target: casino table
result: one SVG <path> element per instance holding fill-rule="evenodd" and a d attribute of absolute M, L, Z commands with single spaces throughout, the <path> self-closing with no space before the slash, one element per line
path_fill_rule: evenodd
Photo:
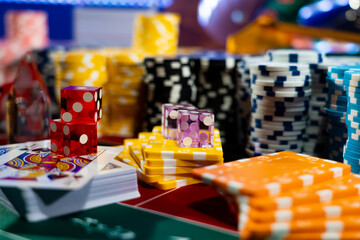
<path fill-rule="evenodd" d="M 4 205 L 0 205 L 0 239 L 22 240 L 27 239 L 41 240 L 99 239 L 154 239 L 159 240 L 163 239 L 174 240 L 197 239 L 239 239 L 236 230 L 236 218 L 224 198 L 211 187 L 200 184 L 164 191 L 152 188 L 139 182 L 139 190 L 141 197 L 136 199 L 104 206 L 36 223 L 29 223 Z"/>

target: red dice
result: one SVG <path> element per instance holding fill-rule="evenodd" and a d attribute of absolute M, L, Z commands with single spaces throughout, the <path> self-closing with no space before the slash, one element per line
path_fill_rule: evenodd
<path fill-rule="evenodd" d="M 54 153 L 58 154 L 63 155 L 63 126 L 64 124 L 59 120 L 61 119 L 57 119 L 55 120 L 51 120 L 50 123 L 50 131 L 51 147 L 51 151 Z"/>
<path fill-rule="evenodd" d="M 97 123 L 87 123 L 79 124 L 65 123 L 63 129 L 64 136 L 63 145 L 63 150 L 64 156 L 76 156 L 85 155 L 93 153 L 96 153 L 97 149 Z"/>
<path fill-rule="evenodd" d="M 50 127 L 51 147 L 52 152 L 59 155 L 68 157 L 92 154 L 97 152 L 97 123 L 102 117 L 102 87 L 89 87 L 69 86 L 61 90 L 61 119 L 51 121 Z"/>
<path fill-rule="evenodd" d="M 68 123 L 95 123 L 99 121 L 102 117 L 102 87 L 90 87 L 68 86 L 68 87 L 61 89 L 61 121 Z"/>

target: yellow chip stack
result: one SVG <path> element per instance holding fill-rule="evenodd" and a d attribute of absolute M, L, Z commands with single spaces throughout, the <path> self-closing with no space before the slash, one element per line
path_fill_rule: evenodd
<path fill-rule="evenodd" d="M 157 126 L 151 133 L 148 132 L 140 133 L 137 139 L 125 139 L 125 150 L 115 158 L 136 168 L 139 180 L 140 180 L 160 189 L 165 190 L 198 183 L 201 182 L 193 178 L 192 173 L 193 169 L 206 166 L 223 163 L 223 153 L 221 144 L 219 131 L 216 129 L 214 132 L 215 139 L 213 148 L 180 148 L 177 144 L 176 140 L 165 139 L 161 134 L 161 127 Z"/>
<path fill-rule="evenodd" d="M 179 32 L 180 16 L 176 14 L 172 13 L 163 13 L 161 14 L 143 15 L 139 14 L 136 18 L 134 26 L 134 32 L 133 47 L 138 50 L 146 54 L 151 55 L 172 55 L 176 54 L 177 50 Z"/>
<path fill-rule="evenodd" d="M 141 110 L 143 106 L 142 102 L 143 82 L 142 80 L 145 73 L 145 70 L 143 66 L 143 55 L 135 50 L 129 49 L 103 49 L 102 51 L 108 56 L 107 61 L 107 65 L 109 77 L 109 81 L 104 86 L 104 91 L 105 93 L 103 103 L 104 115 L 103 126 L 100 126 L 102 134 L 107 136 L 128 137 L 135 137 L 141 123 Z"/>
<path fill-rule="evenodd" d="M 100 87 L 104 85 L 108 80 L 108 76 L 106 66 L 106 56 L 103 54 L 95 50 L 83 49 L 79 49 L 75 50 L 71 50 L 67 52 L 59 52 L 55 58 L 55 62 L 56 82 L 55 80 L 56 97 L 60 103 L 60 90 L 65 87 L 72 85 L 77 86 L 96 86 Z"/>

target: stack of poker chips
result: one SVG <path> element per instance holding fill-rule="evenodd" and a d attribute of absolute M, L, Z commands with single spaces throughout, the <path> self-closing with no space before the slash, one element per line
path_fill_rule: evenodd
<path fill-rule="evenodd" d="M 47 46 L 49 41 L 48 28 L 48 24 L 47 13 L 42 11 L 8 11 L 5 16 L 6 20 L 6 37 L 9 42 L 15 42 L 19 44 L 22 48 L 31 49 L 38 49 L 43 48 Z"/>
<path fill-rule="evenodd" d="M 209 148 L 182 148 L 177 145 L 177 140 L 166 139 L 161 135 L 161 126 L 156 126 L 152 132 L 143 132 L 139 134 L 137 139 L 128 139 L 124 140 L 125 150 L 115 158 L 136 168 L 139 180 L 160 189 L 165 190 L 198 183 L 201 181 L 192 178 L 192 169 L 209 165 L 223 163 L 223 153 L 221 144 L 219 131 L 215 128 L 214 133 L 214 146 Z"/>
<path fill-rule="evenodd" d="M 55 93 L 59 103 L 60 101 L 60 89 L 64 88 L 71 85 L 84 86 L 94 86 L 101 87 L 108 81 L 108 76 L 106 66 L 106 56 L 102 53 L 95 50 L 83 49 L 79 49 L 75 50 L 71 50 L 66 52 L 60 52 L 56 55 L 55 60 L 55 70 L 56 74 L 55 87 L 56 90 Z"/>
<path fill-rule="evenodd" d="M 237 141 L 236 116 L 236 104 L 235 93 L 239 75 L 237 71 L 237 64 L 241 60 L 240 56 L 227 54 L 223 52 L 210 51 L 190 56 L 194 62 L 194 72 L 197 76 L 198 94 L 197 106 L 202 109 L 208 109 L 214 113 L 216 120 L 215 127 L 219 129 L 221 134 L 221 140 L 224 147 L 225 154 L 238 153 L 239 145 Z M 225 156 L 226 159 L 230 159 L 235 156 Z"/>
<path fill-rule="evenodd" d="M 303 148 L 302 141 L 303 134 L 305 133 L 311 90 L 310 70 L 308 65 L 286 63 L 265 62 L 250 65 L 251 81 L 251 97 L 252 109 L 249 138 L 248 144 L 246 150 L 248 154 L 252 156 L 287 150 L 298 152 L 302 152 Z"/>
<path fill-rule="evenodd" d="M 343 65 L 339 66 L 332 66 L 328 68 L 327 76 L 328 92 L 328 96 L 325 110 L 328 116 L 327 128 L 329 136 L 329 158 L 336 161 L 343 162 L 343 148 L 346 141 L 348 137 L 346 125 L 345 121 L 348 101 L 345 87 L 344 86 L 344 73 L 352 68 L 359 68 L 359 65 L 349 66 L 351 65 Z"/>
<path fill-rule="evenodd" d="M 133 48 L 142 52 L 149 55 L 173 55 L 177 53 L 177 49 L 179 33 L 180 16 L 176 14 L 172 13 L 163 13 L 159 14 L 144 15 L 140 14 L 136 16 L 134 27 Z"/>
<path fill-rule="evenodd" d="M 276 62 L 307 64 L 310 64 L 310 69 L 311 87 L 312 91 L 311 96 L 311 100 L 309 105 L 308 120 L 307 127 L 303 139 L 304 150 L 307 154 L 314 155 L 323 155 L 327 153 L 325 146 L 327 142 L 324 136 L 324 131 L 326 122 L 325 115 L 323 111 L 324 106 L 325 106 L 327 89 L 325 76 L 327 67 L 322 64 L 326 59 L 324 54 L 318 52 L 313 50 L 289 49 L 279 49 L 275 50 L 268 50 L 267 55 L 271 61 Z"/>
<path fill-rule="evenodd" d="M 186 57 L 156 57 L 152 58 L 145 58 L 144 62 L 146 70 L 145 80 L 144 78 L 146 93 L 146 105 L 145 128 L 149 131 L 155 126 L 161 123 L 161 108 L 163 103 L 194 103 L 197 96 L 197 87 L 195 83 L 195 77 L 191 70 L 191 61 Z"/>
<path fill-rule="evenodd" d="M 247 133 L 249 130 L 249 126 L 251 114 L 251 83 L 250 68 L 250 64 L 253 64 L 257 62 L 263 62 L 266 58 L 263 56 L 243 56 L 241 60 L 237 65 L 237 68 L 239 75 L 237 79 L 236 89 L 235 96 L 237 102 L 236 111 L 238 134 L 238 141 L 241 149 L 245 149 L 247 142 L 247 137 L 248 139 Z"/>
<path fill-rule="evenodd" d="M 327 125 L 326 115 L 324 109 L 327 99 L 327 95 L 328 89 L 326 81 L 327 69 L 328 65 L 324 63 L 310 63 L 311 77 L 312 82 L 311 86 L 312 90 L 312 94 L 310 104 L 309 114 L 309 118 L 306 131 L 306 135 L 304 138 L 304 152 L 310 155 L 313 155 L 319 157 L 328 157 L 328 142 L 326 129 Z"/>
<path fill-rule="evenodd" d="M 345 87 L 347 94 L 347 101 L 346 122 L 347 128 L 348 138 L 344 147 L 344 153 L 343 155 L 344 159 L 344 163 L 350 164 L 352 172 L 359 174 L 360 172 L 360 161 L 359 163 L 360 155 L 360 143 L 359 139 L 360 133 L 360 96 L 360 65 L 357 70 L 347 71 L 344 74 L 344 78 L 343 83 Z"/>
<path fill-rule="evenodd" d="M 40 50 L 33 50 L 32 53 L 36 64 L 45 83 L 46 84 L 51 101 L 51 109 L 52 117 L 53 119 L 58 118 L 59 118 L 59 114 L 60 110 L 56 99 L 55 90 L 55 58 L 57 53 L 65 50 L 60 47 L 55 47 L 57 48 L 48 48 Z"/>
<path fill-rule="evenodd" d="M 360 176 L 350 173 L 350 165 L 297 153 L 284 151 L 247 159 L 243 159 L 213 166 L 195 169 L 193 173 L 196 178 L 200 179 L 205 183 L 214 187 L 234 206 L 238 217 L 238 227 L 241 239 L 355 239 L 359 234 L 359 206 L 360 194 L 359 190 Z M 349 236 L 344 238 L 340 236 Z"/>
<path fill-rule="evenodd" d="M 191 104 L 162 104 L 162 127 L 156 126 L 151 133 L 147 132 L 139 133 L 138 139 L 124 139 L 125 147 L 126 151 L 118 155 L 118 159 L 137 168 L 138 176 L 140 180 L 163 190 L 193 184 L 200 182 L 192 177 L 192 169 L 209 165 L 223 163 L 223 155 L 219 132 L 218 130 L 214 129 L 214 116 L 211 112 L 204 110 L 199 110 Z"/>
<path fill-rule="evenodd" d="M 108 57 L 107 59 L 108 81 L 104 86 L 104 90 L 106 94 L 104 100 L 104 120 L 101 126 L 101 133 L 106 136 L 129 137 L 134 137 L 139 131 L 140 125 L 142 118 L 141 113 L 143 105 L 143 79 L 145 72 L 143 64 L 143 55 L 135 50 L 129 49 L 104 49 L 104 51 Z"/>

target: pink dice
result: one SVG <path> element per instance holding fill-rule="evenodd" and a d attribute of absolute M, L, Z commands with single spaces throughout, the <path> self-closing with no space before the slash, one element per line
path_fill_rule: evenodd
<path fill-rule="evenodd" d="M 102 117 L 102 87 L 73 86 L 69 86 L 62 89 L 61 92 L 61 121 L 68 123 L 95 123 L 99 121 Z"/>
<path fill-rule="evenodd" d="M 79 124 L 65 123 L 63 127 L 63 132 L 64 136 L 63 141 L 63 156 L 76 156 L 85 155 L 93 153 L 96 153 L 97 149 L 97 123 L 85 123 Z"/>
<path fill-rule="evenodd" d="M 209 147 L 213 147 L 214 143 L 214 115 L 210 112 L 205 110 L 195 111 L 182 110 L 178 110 L 177 121 L 177 140 L 180 147 L 188 148 Z"/>
<path fill-rule="evenodd" d="M 71 157 L 91 154 L 97 152 L 97 123 L 102 117 L 102 87 L 88 87 L 70 86 L 61 90 L 61 119 L 51 121 L 50 127 L 51 147 L 51 151 L 61 157 L 62 156 Z"/>
<path fill-rule="evenodd" d="M 191 104 L 163 104 L 162 107 L 162 135 L 167 139 L 177 139 L 177 125 L 178 111 L 181 110 L 187 110 L 191 111 L 193 110 L 197 110 L 197 108 Z"/>

